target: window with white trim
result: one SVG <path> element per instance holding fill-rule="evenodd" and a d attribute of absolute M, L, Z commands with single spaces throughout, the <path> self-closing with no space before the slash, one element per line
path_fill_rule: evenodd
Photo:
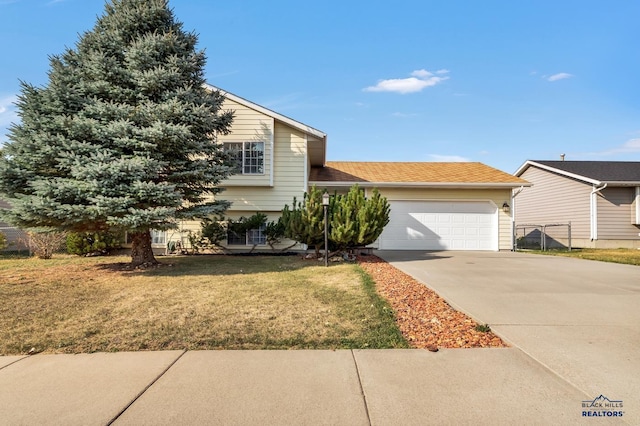
<path fill-rule="evenodd" d="M 166 231 L 154 230 L 153 229 L 150 231 L 151 235 L 151 239 L 152 245 L 164 245 L 166 242 Z"/>
<path fill-rule="evenodd" d="M 239 174 L 264 174 L 264 142 L 225 142 L 223 145 L 226 152 L 230 153 L 234 161 L 234 165 L 233 172 Z"/>
<path fill-rule="evenodd" d="M 262 225 L 261 227 L 253 229 L 248 230 L 245 232 L 239 232 L 234 230 L 232 225 L 229 229 L 227 236 L 227 245 L 245 245 L 249 246 L 258 245 L 266 245 L 266 234 L 264 233 L 266 226 Z"/>
<path fill-rule="evenodd" d="M 151 229 L 150 232 L 152 245 L 164 245 L 166 242 L 166 231 L 157 230 Z M 132 242 L 131 233 L 126 232 L 125 237 L 125 244 L 131 244 Z"/>

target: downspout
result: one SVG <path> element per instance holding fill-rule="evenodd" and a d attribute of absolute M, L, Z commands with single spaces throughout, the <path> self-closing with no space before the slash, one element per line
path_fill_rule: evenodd
<path fill-rule="evenodd" d="M 304 168 L 303 172 L 304 176 L 303 183 L 303 192 L 305 193 L 309 191 L 308 184 L 309 186 L 308 178 L 309 180 L 309 165 L 308 142 L 308 136 L 309 135 L 305 134 L 304 143 L 304 163 L 303 168 Z"/>
<path fill-rule="evenodd" d="M 603 190 L 607 187 L 607 183 L 605 183 L 600 187 L 594 185 L 591 192 L 590 207 L 590 223 L 591 227 L 590 232 L 590 237 L 591 241 L 598 240 L 597 213 L 597 193 Z"/>
<path fill-rule="evenodd" d="M 273 118 L 271 122 L 272 126 L 269 143 L 270 145 L 270 172 L 269 176 L 270 182 L 269 184 L 272 189 L 274 186 L 274 180 L 275 158 L 275 149 L 274 145 L 275 121 Z"/>
<path fill-rule="evenodd" d="M 517 247 L 516 246 L 515 232 L 516 234 L 515 223 L 516 204 L 515 200 L 516 196 L 520 194 L 524 190 L 524 186 L 521 186 L 518 190 L 512 191 L 511 202 L 511 213 L 510 217 L 511 221 L 511 243 L 512 251 L 516 251 Z"/>
<path fill-rule="evenodd" d="M 635 224 L 638 225 L 640 224 L 640 186 L 639 186 L 635 188 Z"/>

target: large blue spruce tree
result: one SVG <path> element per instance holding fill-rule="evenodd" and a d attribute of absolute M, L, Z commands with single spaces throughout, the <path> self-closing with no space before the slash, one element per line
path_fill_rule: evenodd
<path fill-rule="evenodd" d="M 98 18 L 94 28 L 80 36 L 75 48 L 52 57 L 48 83 L 41 88 L 23 82 L 17 106 L 21 122 L 12 126 L 0 160 L 0 191 L 13 207 L 1 213 L 6 221 L 23 228 L 45 227 L 62 230 L 93 231 L 114 228 L 128 231 L 132 242 L 132 265 L 145 265 L 157 263 L 151 248 L 150 229 L 170 229 L 181 219 L 202 217 L 223 212 L 228 206 L 227 202 L 210 198 L 221 190 L 217 185 L 230 174 L 230 168 L 220 145 L 215 143 L 215 135 L 228 133 L 233 117 L 232 112 L 221 110 L 224 95 L 204 88 L 204 68 L 206 59 L 203 51 L 196 50 L 197 36 L 183 30 L 181 23 L 176 21 L 166 0 L 112 0 L 106 4 L 105 13 Z"/>

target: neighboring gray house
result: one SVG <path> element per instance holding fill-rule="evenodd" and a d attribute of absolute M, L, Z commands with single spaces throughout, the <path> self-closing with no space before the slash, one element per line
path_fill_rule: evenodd
<path fill-rule="evenodd" d="M 514 199 L 514 212 L 516 226 L 526 224 L 555 224 L 572 222 L 572 243 L 573 247 L 592 248 L 640 248 L 640 162 L 596 161 L 538 161 L 528 160 L 515 172 L 515 176 L 525 179 L 533 185 L 529 188 L 524 188 Z M 552 239 L 566 245 L 566 229 L 550 228 Z"/>
<path fill-rule="evenodd" d="M 6 250 L 18 250 L 25 249 L 26 233 L 23 231 L 8 224 L 4 222 L 0 221 L 0 230 L 7 238 L 9 245 Z M 11 206 L 6 201 L 0 200 L 0 208 L 10 208 Z"/>

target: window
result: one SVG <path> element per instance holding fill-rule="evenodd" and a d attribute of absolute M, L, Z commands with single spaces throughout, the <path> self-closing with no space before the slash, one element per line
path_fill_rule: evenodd
<path fill-rule="evenodd" d="M 224 150 L 230 154 L 234 160 L 234 165 L 233 172 L 239 174 L 264 174 L 264 142 L 231 142 L 229 143 L 224 143 Z"/>
<path fill-rule="evenodd" d="M 166 232 L 164 231 L 152 230 L 150 231 L 151 235 L 151 239 L 152 245 L 164 245 L 166 242 Z"/>
<path fill-rule="evenodd" d="M 265 224 L 259 228 L 249 230 L 245 232 L 242 232 L 238 230 L 234 230 L 234 226 L 231 226 L 228 231 L 227 238 L 227 245 L 247 245 L 251 246 L 256 245 L 266 245 L 266 235 L 264 234 Z M 240 225 L 239 223 L 234 225 Z"/>
<path fill-rule="evenodd" d="M 164 245 L 166 242 L 166 231 L 154 230 L 152 230 L 154 229 L 150 230 L 151 237 L 151 241 L 152 245 Z M 132 242 L 131 235 L 128 231 L 125 236 L 125 243 L 127 244 L 131 244 Z"/>

